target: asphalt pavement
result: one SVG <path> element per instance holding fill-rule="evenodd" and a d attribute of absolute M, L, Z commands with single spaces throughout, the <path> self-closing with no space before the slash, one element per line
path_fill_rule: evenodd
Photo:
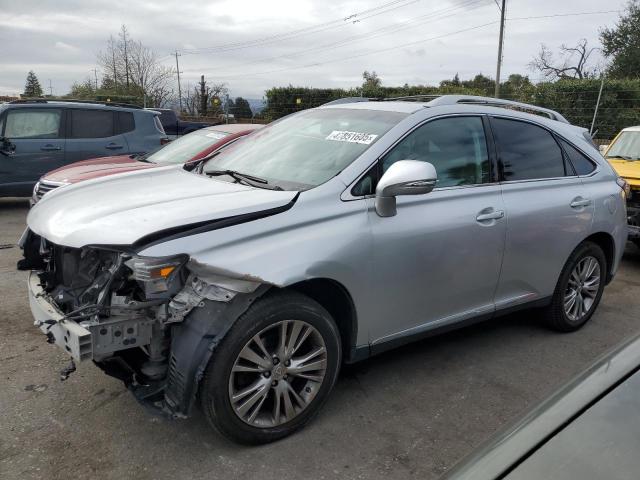
<path fill-rule="evenodd" d="M 334 392 L 319 416 L 300 433 L 271 445 L 250 448 L 233 444 L 210 429 L 201 412 L 186 420 L 166 420 L 149 414 L 137 403 L 120 382 L 103 374 L 92 363 L 81 364 L 66 382 L 59 382 L 59 372 L 69 360 L 33 326 L 26 293 L 26 273 L 14 270 L 21 251 L 14 245 L 23 229 L 29 204 L 24 199 L 0 199 L 0 420 L 0 480 L 27 479 L 259 479 L 435 479 L 499 429 L 504 428 L 591 363 L 597 357 L 640 329 L 640 250 L 629 244 L 619 273 L 605 291 L 601 305 L 589 324 L 573 334 L 560 334 L 547 330 L 538 320 L 536 312 L 522 312 L 437 337 L 421 341 L 343 369 Z"/>

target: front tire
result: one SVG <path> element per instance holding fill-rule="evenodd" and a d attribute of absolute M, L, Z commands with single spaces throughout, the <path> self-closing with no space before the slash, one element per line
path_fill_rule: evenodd
<path fill-rule="evenodd" d="M 607 264 L 605 256 L 602 250 L 597 244 L 587 241 L 578 246 L 571 254 L 562 271 L 551 302 L 545 313 L 547 323 L 553 329 L 562 332 L 571 332 L 579 329 L 591 318 L 599 303 L 604 289 L 607 269 Z"/>
<path fill-rule="evenodd" d="M 305 425 L 320 409 L 335 384 L 341 362 L 341 344 L 339 332 L 330 314 L 317 302 L 297 292 L 275 292 L 259 299 L 236 321 L 213 354 L 205 373 L 200 394 L 202 408 L 209 422 L 226 437 L 243 444 L 259 444 L 271 442 L 289 435 Z"/>

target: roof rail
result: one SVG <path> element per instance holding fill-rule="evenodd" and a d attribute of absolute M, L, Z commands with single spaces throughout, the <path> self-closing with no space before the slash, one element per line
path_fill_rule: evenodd
<path fill-rule="evenodd" d="M 565 123 L 571 123 L 559 113 L 553 110 L 525 103 L 495 98 L 478 96 L 462 95 L 442 95 L 430 101 L 428 106 L 439 106 L 461 104 L 470 104 L 491 106 L 523 111 L 526 113 L 536 113 L 541 114 L 553 120 Z"/>
<path fill-rule="evenodd" d="M 397 97 L 387 97 L 382 100 L 385 101 L 424 101 L 425 98 L 427 101 L 431 101 L 441 96 L 437 94 L 422 94 L 420 95 L 401 96 Z"/>
<path fill-rule="evenodd" d="M 24 99 L 14 100 L 7 103 L 14 104 L 44 103 L 55 102 L 73 103 L 86 104 L 92 104 L 137 109 L 143 109 L 143 107 L 136 105 L 127 103 L 117 102 L 109 102 L 93 100 L 65 99 L 55 99 L 37 98 L 32 99 Z"/>
<path fill-rule="evenodd" d="M 345 97 L 330 101 L 321 105 L 321 106 L 334 105 L 342 104 L 347 103 L 356 103 L 373 101 L 377 100 L 376 98 L 358 97 Z"/>

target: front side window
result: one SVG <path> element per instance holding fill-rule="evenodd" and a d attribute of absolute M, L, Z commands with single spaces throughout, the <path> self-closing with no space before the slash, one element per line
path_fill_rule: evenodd
<path fill-rule="evenodd" d="M 113 112 L 108 110 L 88 109 L 85 110 L 75 109 L 70 111 L 71 123 L 69 138 L 106 138 L 114 135 L 114 117 Z"/>
<path fill-rule="evenodd" d="M 559 145 L 548 131 L 538 126 L 521 121 L 498 118 L 492 118 L 492 128 L 497 144 L 501 166 L 503 180 L 512 181 L 551 178 L 566 176 L 564 159 Z"/>
<path fill-rule="evenodd" d="M 304 111 L 281 120 L 256 132 L 226 149 L 205 166 L 204 173 L 218 170 L 231 170 L 268 180 L 272 184 L 285 189 L 305 190 L 324 183 L 339 173 L 375 143 L 383 135 L 405 117 L 405 113 L 362 109 L 334 108 L 325 108 Z"/>
<path fill-rule="evenodd" d="M 437 187 L 447 187 L 482 184 L 490 181 L 490 166 L 485 134 L 481 117 L 453 117 L 440 119 L 429 122 L 416 129 L 406 137 L 387 154 L 382 160 L 382 171 L 386 171 L 392 164 L 400 160 L 417 160 L 431 163 L 435 167 L 437 174 Z"/>
<path fill-rule="evenodd" d="M 47 139 L 58 138 L 59 134 L 61 117 L 61 111 L 56 109 L 37 110 L 33 109 L 11 109 L 7 112 L 6 125 L 4 131 L 4 136 L 11 139 L 29 138 L 36 139 Z"/>

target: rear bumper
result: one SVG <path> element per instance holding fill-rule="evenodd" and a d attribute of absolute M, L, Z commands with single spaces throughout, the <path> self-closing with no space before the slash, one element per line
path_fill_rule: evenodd
<path fill-rule="evenodd" d="M 73 358 L 79 361 L 92 359 L 92 340 L 90 331 L 72 320 L 66 319 L 40 285 L 40 280 L 36 272 L 30 272 L 28 283 L 28 293 L 31 312 L 35 320 L 34 324 L 46 335 L 49 342 L 54 343 Z"/>

